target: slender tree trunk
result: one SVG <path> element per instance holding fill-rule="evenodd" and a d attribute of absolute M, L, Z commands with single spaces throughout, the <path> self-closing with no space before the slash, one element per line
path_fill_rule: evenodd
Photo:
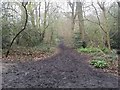
<path fill-rule="evenodd" d="M 104 40 L 106 40 L 108 49 L 111 50 L 110 39 L 110 35 L 109 34 L 110 30 L 109 29 L 107 20 L 106 16 L 106 12 L 107 11 L 103 10 L 103 16 L 104 24 L 104 28 L 106 32 L 105 35 L 106 39 Z"/>
<path fill-rule="evenodd" d="M 38 20 L 39 26 L 39 30 L 40 28 L 40 20 L 41 22 L 40 17 L 42 15 L 40 15 L 41 3 L 40 1 L 39 4 L 39 20 L 38 18 L 39 22 Z"/>
<path fill-rule="evenodd" d="M 75 10 L 74 12 L 74 2 L 73 5 L 71 9 L 72 9 L 72 18 L 71 16 L 72 20 L 71 26 L 73 27 L 71 27 L 72 31 L 74 31 L 74 27 L 75 23 L 74 14 Z"/>
<path fill-rule="evenodd" d="M 71 30 L 74 31 L 75 19 L 76 16 L 75 11 L 75 2 L 71 2 L 69 1 L 68 3 L 71 9 Z"/>
<path fill-rule="evenodd" d="M 45 8 L 44 17 L 43 30 L 42 34 L 41 35 L 41 41 L 43 41 L 45 36 L 46 30 L 48 26 L 46 23 L 47 23 L 47 15 L 49 8 L 49 1 L 48 4 L 45 0 Z"/>
<path fill-rule="evenodd" d="M 117 42 L 118 40 L 117 45 L 118 43 L 117 47 L 119 50 L 120 52 L 120 42 L 119 38 L 120 36 L 120 0 L 118 3 L 118 31 L 117 38 L 118 39 Z"/>
<path fill-rule="evenodd" d="M 101 2 L 101 5 L 99 1 L 98 3 L 97 1 L 98 5 L 102 11 L 103 17 L 103 22 L 104 26 L 102 27 L 104 27 L 105 37 L 105 41 L 109 50 L 111 50 L 110 39 L 109 31 L 110 32 L 108 25 L 106 14 L 105 2 Z"/>
<path fill-rule="evenodd" d="M 83 2 L 78 1 L 80 2 L 76 2 L 76 8 L 78 17 L 79 25 L 79 29 L 82 42 L 83 40 L 84 42 L 84 36 L 85 32 L 84 31 L 84 27 L 83 16 L 82 3 Z"/>
<path fill-rule="evenodd" d="M 25 17 L 26 15 L 24 27 L 18 32 L 12 40 L 12 42 L 11 42 L 7 52 L 6 55 L 6 57 L 8 57 L 10 50 L 15 40 L 26 28 L 27 23 L 28 19 L 28 15 L 26 6 L 28 2 L 24 3 L 23 1 L 22 4 L 22 5 L 25 11 Z"/>
<path fill-rule="evenodd" d="M 50 40 L 50 44 L 52 44 L 54 31 L 53 32 L 53 28 L 51 28 L 51 33 Z"/>
<path fill-rule="evenodd" d="M 37 7 L 39 6 L 36 6 L 35 12 L 36 17 L 35 15 L 36 22 L 35 23 L 37 29 L 38 27 L 38 10 L 37 12 L 38 8 Z M 35 1 L 35 6 L 36 4 L 36 3 Z"/>
<path fill-rule="evenodd" d="M 120 31 L 120 2 L 116 2 L 118 3 L 118 30 L 117 39 L 119 39 Z M 116 43 L 118 44 L 117 47 L 118 60 L 118 65 L 119 63 L 118 68 L 120 68 L 120 40 Z M 119 74 L 120 76 L 120 71 Z"/>
<path fill-rule="evenodd" d="M 72 36 L 74 36 L 74 32 L 75 22 L 76 15 L 75 8 L 75 2 L 71 2 L 69 1 L 68 3 L 71 9 L 71 30 Z M 74 41 L 72 37 L 71 40 L 71 44 L 73 47 L 74 43 L 73 45 Z"/>

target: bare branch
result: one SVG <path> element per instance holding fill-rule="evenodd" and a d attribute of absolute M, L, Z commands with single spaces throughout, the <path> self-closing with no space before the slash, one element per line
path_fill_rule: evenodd
<path fill-rule="evenodd" d="M 9 9 L 17 13 L 18 13 L 15 9 L 11 8 L 3 8 L 5 9 Z"/>
<path fill-rule="evenodd" d="M 115 32 L 114 32 L 110 38 L 112 38 L 119 32 L 117 31 Z"/>
<path fill-rule="evenodd" d="M 69 1 L 68 3 L 71 9 L 73 7 L 72 3 Z"/>
<path fill-rule="evenodd" d="M 103 10 L 104 12 L 105 8 L 104 6 L 105 2 L 101 2 L 101 5 L 100 2 L 97 1 L 97 3 L 102 10 Z"/>
<path fill-rule="evenodd" d="M 117 19 L 117 17 L 113 15 L 109 10 L 108 12 L 112 17 Z"/>
<path fill-rule="evenodd" d="M 115 6 L 111 5 L 108 10 L 108 12 L 112 17 L 117 19 L 117 16 L 114 16 L 110 11 L 111 8 Z"/>
<path fill-rule="evenodd" d="M 118 0 L 117 4 L 118 2 L 119 9 L 120 7 L 120 2 Z"/>
<path fill-rule="evenodd" d="M 97 9 L 96 8 L 92 2 L 92 5 L 95 10 L 97 16 L 98 22 L 99 25 L 102 30 L 106 33 L 107 33 L 102 26 L 100 20 Z"/>

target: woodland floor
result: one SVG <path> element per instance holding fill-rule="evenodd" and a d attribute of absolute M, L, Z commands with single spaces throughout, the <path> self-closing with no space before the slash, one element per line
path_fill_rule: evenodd
<path fill-rule="evenodd" d="M 3 83 L 2 81 L 3 88 L 44 88 L 48 87 L 57 88 L 98 88 L 102 87 L 107 88 L 118 88 L 118 77 L 104 72 L 100 72 L 99 70 L 95 70 L 91 67 L 89 66 L 88 61 L 90 58 L 90 56 L 84 55 L 81 54 L 72 49 L 62 45 L 58 47 L 57 53 L 50 57 L 46 58 L 42 60 L 33 61 L 25 62 L 7 62 L 3 60 L 3 73 L 2 71 Z"/>

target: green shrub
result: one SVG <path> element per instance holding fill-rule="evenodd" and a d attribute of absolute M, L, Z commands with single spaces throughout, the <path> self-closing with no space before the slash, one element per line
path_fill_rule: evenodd
<path fill-rule="evenodd" d="M 81 39 L 80 32 L 76 32 L 75 34 L 74 32 L 73 42 L 74 40 L 74 46 L 75 48 L 79 48 L 83 47 L 83 48 L 87 47 L 87 45 L 86 41 L 82 40 Z"/>
<path fill-rule="evenodd" d="M 92 65 L 95 65 L 96 64 L 98 60 L 93 60 L 89 63 Z"/>
<path fill-rule="evenodd" d="M 74 38 L 73 36 L 74 40 L 74 47 L 78 48 L 82 47 L 82 42 L 81 41 L 80 34 L 78 33 L 74 33 Z"/>
<path fill-rule="evenodd" d="M 103 48 L 101 49 L 104 53 L 108 54 L 110 52 L 108 48 Z"/>
<path fill-rule="evenodd" d="M 81 48 L 77 50 L 79 51 L 78 52 L 91 53 L 99 52 L 101 51 L 97 48 Z"/>
<path fill-rule="evenodd" d="M 106 61 L 101 59 L 97 60 L 93 60 L 89 63 L 92 65 L 96 68 L 104 68 L 108 67 L 108 65 Z"/>

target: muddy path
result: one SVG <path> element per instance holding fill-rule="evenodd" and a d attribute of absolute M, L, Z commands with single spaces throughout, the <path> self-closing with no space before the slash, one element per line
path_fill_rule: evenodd
<path fill-rule="evenodd" d="M 3 84 L 3 88 L 44 88 L 51 88 L 49 87 L 56 88 L 102 88 L 100 87 L 107 88 L 117 88 L 118 86 L 118 78 L 110 74 L 93 70 L 88 64 L 87 61 L 88 61 L 90 57 L 85 55 L 82 55 L 74 50 L 67 47 L 63 45 L 59 45 L 58 50 L 59 48 L 59 52 L 53 56 L 48 58 L 44 60 L 37 61 L 33 61 L 21 63 L 22 62 L 12 63 L 3 63 L 3 71 L 2 75 L 3 81 L 2 86 Z"/>

